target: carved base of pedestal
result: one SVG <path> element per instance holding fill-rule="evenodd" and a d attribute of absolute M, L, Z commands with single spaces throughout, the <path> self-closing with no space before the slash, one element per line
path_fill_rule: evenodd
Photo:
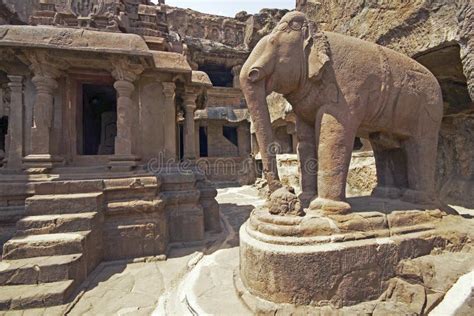
<path fill-rule="evenodd" d="M 329 306 L 340 308 L 376 299 L 388 288 L 388 282 L 396 273 L 397 266 L 401 260 L 415 258 L 429 254 L 435 249 L 442 249 L 466 243 L 466 237 L 474 227 L 473 223 L 455 215 L 449 215 L 439 210 L 423 210 L 373 211 L 352 213 L 347 215 L 288 217 L 270 215 L 265 208 L 253 210 L 249 220 L 240 228 L 240 278 L 236 284 L 242 283 L 242 288 L 238 290 L 244 299 L 254 312 L 259 313 L 257 306 L 263 302 L 296 306 Z"/>
<path fill-rule="evenodd" d="M 133 155 L 115 155 L 110 157 L 109 166 L 113 171 L 129 171 L 134 169 L 138 166 L 140 161 L 140 157 Z"/>
<path fill-rule="evenodd" d="M 31 154 L 23 158 L 23 168 L 26 169 L 26 172 L 32 173 L 36 173 L 43 172 L 40 170 L 46 171 L 54 167 L 61 166 L 64 164 L 64 158 L 57 156 L 53 156 L 49 154 Z"/>

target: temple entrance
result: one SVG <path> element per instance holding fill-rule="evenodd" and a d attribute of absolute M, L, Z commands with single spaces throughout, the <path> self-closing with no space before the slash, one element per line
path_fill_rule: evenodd
<path fill-rule="evenodd" d="M 82 98 L 83 102 L 82 113 L 82 155 L 113 155 L 115 139 L 117 132 L 116 122 L 117 118 L 117 109 L 116 92 L 112 85 L 104 85 L 82 84 Z"/>

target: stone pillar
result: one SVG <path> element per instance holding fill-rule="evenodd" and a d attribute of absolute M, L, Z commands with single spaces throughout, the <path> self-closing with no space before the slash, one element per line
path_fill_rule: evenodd
<path fill-rule="evenodd" d="M 184 98 L 185 117 L 184 128 L 184 159 L 193 160 L 197 158 L 196 149 L 196 141 L 195 128 L 194 113 L 196 109 L 196 104 L 197 92 L 193 89 L 187 89 Z"/>
<path fill-rule="evenodd" d="M 165 159 L 177 159 L 177 148 L 176 144 L 177 136 L 176 134 L 177 130 L 176 105 L 175 104 L 175 89 L 176 87 L 174 82 L 162 82 L 163 92 L 165 99 L 164 101 L 165 107 L 164 130 L 166 131 L 165 144 Z"/>
<path fill-rule="evenodd" d="M 239 78 L 242 67 L 242 65 L 237 65 L 232 68 L 232 73 L 234 77 L 233 78 L 233 87 L 235 88 L 239 88 L 240 90 L 240 80 Z"/>
<path fill-rule="evenodd" d="M 135 106 L 132 99 L 132 95 L 135 89 L 134 82 L 140 73 L 145 69 L 140 65 L 133 65 L 126 59 L 111 59 L 114 69 L 111 75 L 116 79 L 114 86 L 117 92 L 117 134 L 115 140 L 114 154 L 110 159 L 110 166 L 115 169 L 124 171 L 129 170 L 137 165 L 140 158 L 133 153 L 133 130 Z"/>
<path fill-rule="evenodd" d="M 292 153 L 295 154 L 297 153 L 297 147 L 298 141 L 296 133 L 292 133 L 291 135 L 292 139 Z"/>
<path fill-rule="evenodd" d="M 23 159 L 24 165 L 27 168 L 50 168 L 63 161 L 60 157 L 53 157 L 51 147 L 51 134 L 53 121 L 54 93 L 58 86 L 58 83 L 55 78 L 49 75 L 42 74 L 38 74 L 33 77 L 32 81 L 36 89 L 35 100 L 33 110 L 33 124 L 31 130 L 31 153 Z"/>
<path fill-rule="evenodd" d="M 238 127 L 238 148 L 239 156 L 244 158 L 249 156 L 250 152 L 250 135 L 248 126 L 245 125 L 241 123 Z"/>
<path fill-rule="evenodd" d="M 115 155 L 124 155 L 122 156 L 132 155 L 132 107 L 133 105 L 131 97 L 134 90 L 134 84 L 125 80 L 119 80 L 114 83 L 114 87 L 117 92 L 117 135 L 115 141 L 115 147 L 114 151 Z"/>
<path fill-rule="evenodd" d="M 12 169 L 19 169 L 22 167 L 23 151 L 23 131 L 24 133 L 23 124 L 24 109 L 23 100 L 23 77 L 15 75 L 8 75 L 9 82 L 8 86 L 10 89 L 10 105 L 8 129 L 9 149 L 7 156 L 7 168 Z"/>
<path fill-rule="evenodd" d="M 255 133 L 251 133 L 251 152 L 253 156 L 257 155 L 259 152 L 259 146 L 257 140 L 256 135 Z"/>

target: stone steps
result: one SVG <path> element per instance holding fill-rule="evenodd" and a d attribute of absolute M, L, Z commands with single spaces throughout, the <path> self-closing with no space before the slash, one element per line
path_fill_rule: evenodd
<path fill-rule="evenodd" d="M 101 227 L 103 216 L 104 198 L 102 181 L 65 181 L 60 182 L 35 183 L 35 194 L 25 200 L 25 216 L 16 223 L 16 235 L 3 245 L 3 259 L 0 263 L 0 310 L 36 308 L 64 304 L 72 293 L 85 279 L 101 260 L 102 235 Z"/>
<path fill-rule="evenodd" d="M 74 290 L 74 280 L 67 280 L 65 281 L 26 285 L 15 285 L 0 287 L 0 310 L 14 310 L 31 308 L 44 307 L 63 304 L 67 298 Z"/>
<path fill-rule="evenodd" d="M 92 193 L 59 194 L 45 195 L 35 195 L 26 199 L 25 202 L 25 213 L 28 215 L 42 215 L 82 213 L 96 212 L 102 208 L 103 202 L 103 193 L 99 192 L 94 192 Z"/>
<path fill-rule="evenodd" d="M 91 243 L 90 238 L 86 238 L 90 235 L 90 231 L 84 232 L 60 233 L 54 234 L 32 235 L 14 237 L 5 243 L 3 249 L 3 259 L 21 259 L 35 257 L 61 255 L 83 253 L 93 245 L 87 245 Z"/>
<path fill-rule="evenodd" d="M 98 216 L 98 212 L 87 212 L 89 213 L 66 214 L 41 215 L 29 216 L 25 217 L 17 222 L 17 231 L 16 236 L 18 236 L 48 234 L 62 233 L 92 230 L 97 224 Z"/>
<path fill-rule="evenodd" d="M 85 279 L 86 275 L 86 269 L 83 254 L 73 254 L 71 255 L 37 257 L 21 259 L 0 261 L 0 286 L 9 285 L 32 284 L 54 282 L 68 280 L 80 281 Z M 0 291 L 8 291 L 10 287 L 0 287 Z"/>

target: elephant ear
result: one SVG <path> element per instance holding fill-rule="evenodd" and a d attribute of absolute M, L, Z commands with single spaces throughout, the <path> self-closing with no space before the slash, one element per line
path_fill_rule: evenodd
<path fill-rule="evenodd" d="M 308 45 L 312 46 L 307 48 L 309 49 L 308 56 L 308 76 L 309 80 L 314 81 L 321 79 L 324 68 L 329 64 L 330 59 L 330 55 L 329 44 L 327 38 L 324 33 L 320 32 L 310 35 L 312 40 L 308 41 Z"/>

